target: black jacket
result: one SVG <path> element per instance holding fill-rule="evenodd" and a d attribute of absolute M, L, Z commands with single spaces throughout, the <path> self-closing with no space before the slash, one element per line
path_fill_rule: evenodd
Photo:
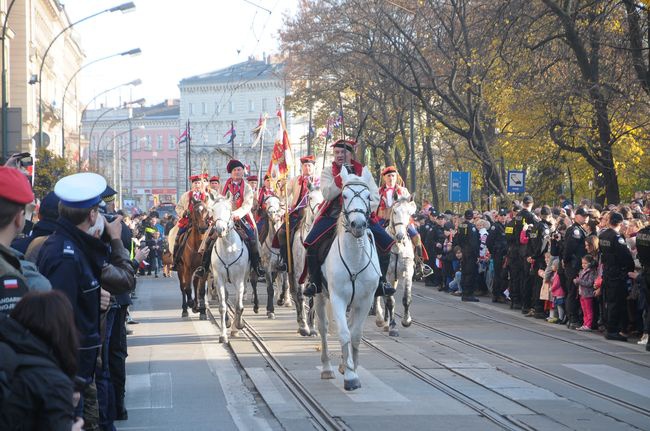
<path fill-rule="evenodd" d="M 44 341 L 32 334 L 20 324 L 7 316 L 0 315 L 0 342 L 4 343 L 11 347 L 18 356 L 24 356 L 23 365 L 18 365 L 11 380 L 11 392 L 8 398 L 4 401 L 0 415 L 0 429 L 9 431 L 14 430 L 25 430 L 70 431 L 74 418 L 74 410 L 72 402 L 73 388 L 73 382 L 58 366 L 57 362 L 50 349 Z M 8 358 L 0 358 L 1 361 Z"/>
<path fill-rule="evenodd" d="M 24 254 L 26 253 L 27 249 L 33 240 L 38 237 L 47 236 L 51 235 L 55 230 L 57 226 L 56 221 L 48 219 L 43 219 L 35 224 L 32 231 L 30 236 L 27 236 L 20 238 L 15 239 L 12 243 L 12 248 L 17 250 Z"/>

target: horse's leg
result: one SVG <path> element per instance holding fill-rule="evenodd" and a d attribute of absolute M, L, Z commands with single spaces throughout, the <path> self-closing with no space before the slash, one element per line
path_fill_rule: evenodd
<path fill-rule="evenodd" d="M 253 311 L 256 315 L 257 314 L 259 310 L 259 302 L 257 289 L 258 281 L 257 276 L 251 271 L 248 276 L 252 287 L 253 297 Z"/>
<path fill-rule="evenodd" d="M 235 313 L 234 324 L 231 329 L 231 336 L 235 336 L 238 335 L 239 330 L 243 329 L 244 325 L 243 320 L 243 297 L 245 286 L 245 276 L 240 282 L 234 285 L 236 290 L 235 307 Z"/>
<path fill-rule="evenodd" d="M 291 295 L 291 290 L 290 290 L 288 273 L 286 272 L 281 272 L 280 277 L 282 281 L 283 291 L 283 297 L 285 298 L 284 305 L 286 307 L 292 307 L 294 302 Z"/>
<path fill-rule="evenodd" d="M 296 305 L 296 315 L 298 326 L 298 333 L 302 336 L 310 336 L 310 330 L 306 322 L 304 297 L 303 297 L 300 284 L 299 284 L 297 279 L 292 273 L 288 278 L 293 298 Z"/>
<path fill-rule="evenodd" d="M 384 314 L 381 303 L 381 297 L 376 297 L 373 302 L 373 306 L 375 311 L 375 322 L 377 327 L 384 327 Z"/>
<path fill-rule="evenodd" d="M 318 334 L 316 327 L 316 308 L 314 302 L 314 297 L 310 298 L 308 303 L 307 320 L 310 330 L 310 336 L 317 336 Z M 303 287 L 301 284 L 300 288 L 302 289 Z"/>
<path fill-rule="evenodd" d="M 411 279 L 413 271 L 408 271 L 407 276 L 404 281 L 404 291 L 402 301 L 404 308 L 404 312 L 402 320 L 402 326 L 408 327 L 412 324 L 412 319 L 410 313 L 410 307 L 412 299 L 412 279 Z"/>
<path fill-rule="evenodd" d="M 394 314 L 395 310 L 395 301 L 394 294 L 390 296 L 386 297 L 386 316 L 387 324 L 384 329 L 389 332 L 389 336 L 399 336 L 398 330 L 396 326 Z"/>
<path fill-rule="evenodd" d="M 321 375 L 321 379 L 334 379 L 335 376 L 330 363 L 327 339 L 328 327 L 328 322 L 326 310 L 326 300 L 322 293 L 314 297 L 314 307 L 318 316 L 318 324 L 321 337 L 321 362 L 322 366 Z"/>
<path fill-rule="evenodd" d="M 201 320 L 207 320 L 206 305 L 205 296 L 206 298 L 206 278 L 204 277 L 198 280 L 198 290 L 196 296 L 198 304 L 199 318 Z"/>
<path fill-rule="evenodd" d="M 332 305 L 333 317 L 337 325 L 338 332 L 342 353 L 342 362 L 338 370 L 344 375 L 344 389 L 349 391 L 357 389 L 361 387 L 360 381 L 355 369 L 353 358 L 351 334 L 348 325 L 346 314 L 347 305 L 346 301 L 341 298 L 333 292 L 330 292 L 330 300 Z"/>
<path fill-rule="evenodd" d="M 219 343 L 228 343 L 227 326 L 227 321 L 226 323 L 227 315 L 227 309 L 226 305 L 227 297 L 226 293 L 225 284 L 218 279 L 218 297 L 219 301 L 220 323 L 220 332 Z"/>
<path fill-rule="evenodd" d="M 184 279 L 182 271 L 178 273 L 179 279 L 179 285 L 182 301 L 182 313 L 181 317 L 183 318 L 188 317 L 188 305 L 186 299 L 184 285 L 185 280 Z"/>
<path fill-rule="evenodd" d="M 266 280 L 267 300 L 267 304 L 266 308 L 267 312 L 267 316 L 270 320 L 275 318 L 274 309 L 274 280 L 276 279 L 277 273 L 273 272 L 267 271 L 265 275 Z"/>

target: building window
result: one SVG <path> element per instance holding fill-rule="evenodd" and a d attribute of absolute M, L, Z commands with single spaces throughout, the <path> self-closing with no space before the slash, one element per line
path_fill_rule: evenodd
<path fill-rule="evenodd" d="M 168 159 L 168 178 L 171 180 L 175 180 L 177 175 L 177 160 L 175 159 Z"/>
<path fill-rule="evenodd" d="M 141 172 L 141 162 L 140 160 L 137 160 L 133 161 L 133 178 L 140 178 L 142 177 Z"/>
<path fill-rule="evenodd" d="M 207 107 L 207 103 L 206 102 L 202 102 L 202 113 L 203 115 L 207 115 L 208 111 Z"/>
<path fill-rule="evenodd" d="M 229 113 L 234 113 L 234 104 L 231 100 L 229 103 Z"/>
<path fill-rule="evenodd" d="M 215 102 L 215 114 L 219 115 L 221 111 L 221 107 L 219 103 L 219 102 Z"/>
<path fill-rule="evenodd" d="M 157 138 L 156 146 L 156 150 L 159 151 L 163 150 L 163 137 L 162 135 L 158 135 Z"/>
<path fill-rule="evenodd" d="M 145 179 L 150 180 L 152 179 L 153 171 L 153 165 L 152 160 L 145 160 L 145 171 L 144 175 Z"/>
<path fill-rule="evenodd" d="M 147 151 L 151 151 L 152 149 L 151 135 L 146 135 L 144 138 L 145 143 L 144 144 L 144 150 Z"/>
<path fill-rule="evenodd" d="M 169 150 L 173 150 L 175 149 L 176 141 L 176 137 L 173 135 L 169 135 L 168 138 L 168 148 Z"/>
<path fill-rule="evenodd" d="M 190 116 L 194 114 L 193 109 L 193 105 L 194 104 L 190 103 L 188 105 L 188 111 Z"/>
<path fill-rule="evenodd" d="M 267 99 L 262 99 L 262 110 L 264 113 L 267 109 Z"/>
<path fill-rule="evenodd" d="M 254 106 L 254 102 L 253 100 L 249 100 L 248 102 L 248 106 L 249 112 L 254 112 L 255 108 Z"/>
<path fill-rule="evenodd" d="M 164 160 L 160 159 L 159 159 L 157 160 L 156 161 L 156 177 L 159 183 L 161 183 L 165 180 L 164 173 Z"/>

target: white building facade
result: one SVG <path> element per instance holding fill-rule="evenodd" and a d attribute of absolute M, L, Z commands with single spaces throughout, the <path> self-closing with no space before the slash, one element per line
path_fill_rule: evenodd
<path fill-rule="evenodd" d="M 256 174 L 261 166 L 262 174 L 266 172 L 279 127 L 277 111 L 290 89 L 282 71 L 282 65 L 253 59 L 212 72 L 183 79 L 180 83 L 181 105 L 180 112 L 182 129 L 189 119 L 191 140 L 190 151 L 191 155 L 189 168 L 183 154 L 187 154 L 187 145 L 181 146 L 179 173 L 192 174 L 207 172 L 211 175 L 227 176 L 226 166 L 232 155 L 250 167 L 251 174 Z M 296 146 L 302 134 L 306 134 L 305 126 L 294 118 L 291 112 L 286 112 L 285 118 L 295 156 L 300 156 L 300 146 Z M 263 138 L 263 146 L 251 147 L 255 138 L 252 132 L 263 115 L 268 115 L 266 131 Z M 235 128 L 234 152 L 228 136 L 223 137 L 231 129 L 231 123 Z"/>

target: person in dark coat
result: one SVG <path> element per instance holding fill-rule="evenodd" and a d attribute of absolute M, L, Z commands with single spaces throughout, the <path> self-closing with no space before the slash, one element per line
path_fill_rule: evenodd
<path fill-rule="evenodd" d="M 455 236 L 453 244 L 460 247 L 462 251 L 461 273 L 462 301 L 475 302 L 479 302 L 479 299 L 474 296 L 474 291 L 478 282 L 478 260 L 480 252 L 480 237 L 478 231 L 475 226 L 471 221 L 474 216 L 473 210 L 466 210 L 464 216 L 464 220 L 459 223 L 458 227 L 458 231 Z"/>
<path fill-rule="evenodd" d="M 82 430 L 83 420 L 74 418 L 74 386 L 73 379 L 76 373 L 78 341 L 71 304 L 63 293 L 55 291 L 48 292 L 31 292 L 25 295 L 12 311 L 10 316 L 0 315 L 0 343 L 10 350 L 4 350 L 2 361 L 15 361 L 16 367 L 11 380 L 11 389 L 7 398 L 3 401 L 0 413 L 0 430 L 34 430 L 61 431 Z"/>
<path fill-rule="evenodd" d="M 58 217 L 58 209 L 59 199 L 54 192 L 50 192 L 42 199 L 39 211 L 39 220 L 34 226 L 31 232 L 31 235 L 15 239 L 12 243 L 12 248 L 26 254 L 28 247 L 35 238 L 48 236 L 53 233 L 56 227 L 56 220 Z"/>

